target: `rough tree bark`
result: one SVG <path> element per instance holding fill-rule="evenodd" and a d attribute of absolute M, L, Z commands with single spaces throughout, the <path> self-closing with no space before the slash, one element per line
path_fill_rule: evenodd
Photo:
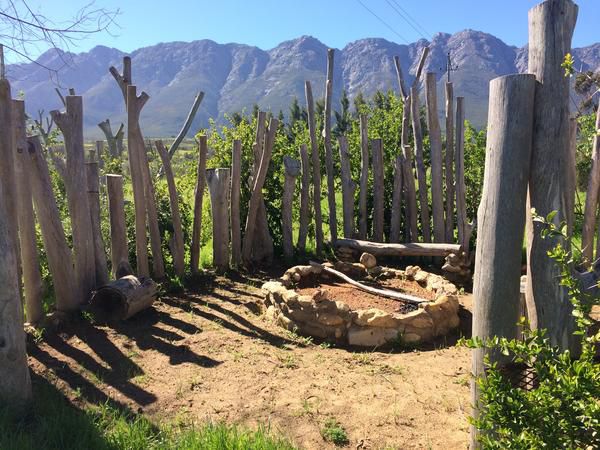
<path fill-rule="evenodd" d="M 100 195 L 99 170 L 99 166 L 98 162 L 92 160 L 85 163 L 87 186 L 88 200 L 90 211 L 90 218 L 92 230 L 95 268 L 95 287 L 103 285 L 108 282 L 108 275 L 107 260 L 104 243 L 102 236 L 101 225 Z"/>
<path fill-rule="evenodd" d="M 495 125 L 488 128 L 486 151 L 485 172 L 482 199 L 478 212 L 478 231 L 475 261 L 474 293 L 473 336 L 484 340 L 496 337 L 516 338 L 520 309 L 520 286 L 522 243 L 526 217 L 526 202 L 532 139 L 534 98 L 536 81 L 534 75 L 522 74 L 497 78 L 491 81 L 488 114 L 488 123 Z M 482 348 L 473 349 L 472 372 L 476 378 L 485 375 L 484 356 L 488 355 L 491 361 L 502 365 L 506 360 L 497 352 L 489 352 Z M 475 417 L 478 413 L 479 393 L 478 384 L 474 378 L 471 386 Z M 471 427 L 472 448 L 478 448 L 478 432 L 476 427 Z"/>
<path fill-rule="evenodd" d="M 358 237 L 365 240 L 367 236 L 367 224 L 368 214 L 367 207 L 368 189 L 369 167 L 369 151 L 368 128 L 368 117 L 364 114 L 360 114 L 360 131 L 361 153 L 360 189 L 359 194 L 359 216 Z"/>
<path fill-rule="evenodd" d="M 332 103 L 333 81 L 334 57 L 334 49 L 328 49 L 327 54 L 327 74 L 325 90 L 324 127 L 323 135 L 324 139 L 326 165 L 328 196 L 329 217 L 330 239 L 331 243 L 337 241 L 337 225 L 335 191 L 335 184 L 333 156 L 331 141 L 331 117 Z"/>
<path fill-rule="evenodd" d="M 143 278 L 139 279 L 132 275 L 127 275 L 103 286 L 95 292 L 92 298 L 91 303 L 92 310 L 99 315 L 99 319 L 111 322 L 128 319 L 137 313 L 151 306 L 158 296 L 158 286 L 151 278 Z"/>
<path fill-rule="evenodd" d="M 300 161 L 296 160 L 286 155 L 283 157 L 284 173 L 285 177 L 282 201 L 282 221 L 283 243 L 283 249 L 284 257 L 288 260 L 292 258 L 294 253 L 293 244 L 293 218 L 292 214 L 294 193 L 295 189 L 296 178 L 300 173 Z"/>
<path fill-rule="evenodd" d="M 216 169 L 208 169 L 205 173 L 210 195 L 213 224 L 213 264 L 218 272 L 224 272 L 228 270 L 229 266 L 229 200 L 230 178 L 230 168 L 218 168 Z"/>
<path fill-rule="evenodd" d="M 338 136 L 339 147 L 342 191 L 343 213 L 344 238 L 350 238 L 354 237 L 354 196 L 356 188 L 356 184 L 351 178 L 350 155 L 348 149 L 348 144 L 346 136 Z"/>
<path fill-rule="evenodd" d="M 199 265 L 201 245 L 202 212 L 203 206 L 203 201 L 205 185 L 205 176 L 207 152 L 207 135 L 201 135 L 198 139 L 199 155 L 198 159 L 197 174 L 194 196 L 194 211 L 191 248 L 191 269 L 192 273 L 197 273 L 199 269 Z"/>
<path fill-rule="evenodd" d="M 234 140 L 233 144 L 232 153 L 231 186 L 231 192 L 230 197 L 231 201 L 230 214 L 231 238 L 231 262 L 234 267 L 238 267 L 242 265 L 241 246 L 241 218 L 240 207 L 241 185 L 241 159 L 242 145 L 241 140 Z"/>
<path fill-rule="evenodd" d="M 321 201 L 321 185 L 320 158 L 318 148 L 316 132 L 315 117 L 313 97 L 311 85 L 309 81 L 305 81 L 305 91 L 307 106 L 311 151 L 313 175 L 313 196 L 314 210 L 315 228 L 316 254 L 321 255 L 323 248 L 323 233 L 322 224 Z"/>
<path fill-rule="evenodd" d="M 128 263 L 128 245 L 125 218 L 123 184 L 123 178 L 121 175 L 107 174 L 106 179 L 109 213 L 110 225 L 111 247 L 111 264 L 113 277 L 117 278 L 116 274 L 119 267 L 124 263 Z"/>
<path fill-rule="evenodd" d="M 446 242 L 453 242 L 454 238 L 454 174 L 453 170 L 454 148 L 454 103 L 453 84 L 450 82 L 446 82 L 446 87 L 445 91 L 446 95 L 445 122 L 446 129 L 445 132 L 446 150 L 445 155 L 445 175 L 446 197 Z"/>
<path fill-rule="evenodd" d="M 373 206 L 373 240 L 377 242 L 383 242 L 384 238 L 384 176 L 385 178 L 383 155 L 383 148 L 381 139 L 371 139 L 372 155 L 373 177 L 373 194 L 374 199 Z"/>
<path fill-rule="evenodd" d="M 578 7 L 570 0 L 548 0 L 529 10 L 529 73 L 534 74 L 539 82 L 536 88 L 533 143 L 529 187 L 530 206 L 545 218 L 551 211 L 558 211 L 553 220 L 556 225 L 567 218 L 566 203 L 566 186 L 567 168 L 565 163 L 569 149 L 569 82 L 561 65 L 565 56 L 571 49 L 571 40 L 577 17 Z M 548 257 L 548 252 L 558 244 L 568 245 L 563 239 L 556 237 L 543 239 L 541 235 L 543 225 L 533 221 L 530 215 L 527 226 L 528 281 L 526 295 L 530 322 L 532 327 L 546 330 L 551 344 L 566 349 L 574 342 L 572 334 L 573 329 L 572 306 L 568 298 L 566 288 L 557 282 L 560 275 L 559 265 Z"/>
<path fill-rule="evenodd" d="M 299 214 L 299 230 L 297 247 L 299 252 L 304 253 L 306 250 L 306 240 L 308 232 L 308 227 L 310 220 L 310 165 L 308 153 L 306 145 L 302 144 L 300 148 L 300 155 L 302 176 L 301 181 L 300 209 Z"/>

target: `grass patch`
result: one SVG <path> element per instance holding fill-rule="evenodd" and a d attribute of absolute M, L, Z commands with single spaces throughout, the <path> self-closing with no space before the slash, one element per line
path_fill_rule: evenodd
<path fill-rule="evenodd" d="M 346 431 L 342 425 L 337 422 L 334 418 L 328 418 L 321 429 L 321 435 L 325 441 L 330 442 L 337 446 L 345 446 L 349 444 L 349 440 Z"/>

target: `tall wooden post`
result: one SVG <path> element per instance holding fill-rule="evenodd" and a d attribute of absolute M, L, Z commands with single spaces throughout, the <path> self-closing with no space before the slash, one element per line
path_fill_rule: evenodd
<path fill-rule="evenodd" d="M 232 153 L 231 186 L 231 192 L 230 196 L 231 200 L 230 216 L 231 236 L 231 255 L 232 265 L 236 267 L 241 266 L 242 262 L 241 249 L 241 218 L 240 207 L 241 185 L 241 158 L 242 144 L 240 140 L 234 140 L 233 144 Z"/>
<path fill-rule="evenodd" d="M 308 232 L 308 227 L 310 220 L 310 195 L 309 191 L 310 187 L 310 165 L 308 153 L 306 145 L 302 144 L 300 148 L 300 156 L 302 176 L 301 181 L 300 209 L 299 214 L 299 230 L 297 247 L 299 252 L 304 253 L 306 250 L 306 240 Z"/>
<path fill-rule="evenodd" d="M 129 256 L 128 251 L 128 245 L 125 218 L 123 184 L 123 178 L 121 175 L 107 174 L 106 179 L 107 192 L 110 224 L 111 250 L 111 256 L 112 276 L 116 278 L 118 268 L 128 261 Z"/>
<path fill-rule="evenodd" d="M 97 160 L 98 168 L 102 170 L 104 163 L 103 157 L 104 151 L 104 141 L 100 140 L 96 140 L 95 143 Z"/>
<path fill-rule="evenodd" d="M 566 179 L 568 170 L 565 163 L 569 149 L 569 82 L 561 65 L 565 56 L 571 49 L 571 40 L 577 17 L 578 7 L 570 0 L 547 0 L 529 11 L 529 73 L 534 74 L 539 82 L 536 89 L 534 120 L 534 128 L 529 191 L 530 206 L 545 218 L 552 210 L 557 212 L 553 220 L 557 224 L 567 219 Z M 528 278 L 526 297 L 530 322 L 532 327 L 547 329 L 547 335 L 551 343 L 565 349 L 573 342 L 573 319 L 571 313 L 572 306 L 568 298 L 566 288 L 557 282 L 560 275 L 560 269 L 557 263 L 548 257 L 548 252 L 558 244 L 566 245 L 563 239 L 556 237 L 543 239 L 541 235 L 542 226 L 529 217 L 527 230 Z"/>
<path fill-rule="evenodd" d="M 324 132 L 323 132 L 325 152 L 327 179 L 329 215 L 330 240 L 333 244 L 337 239 L 337 223 L 336 210 L 334 169 L 333 156 L 331 141 L 331 117 L 332 103 L 333 81 L 334 57 L 334 49 L 328 49 L 327 56 L 327 74 L 325 92 L 324 125 Z"/>
<path fill-rule="evenodd" d="M 218 168 L 206 170 L 206 178 L 209 190 L 211 204 L 213 228 L 213 264 L 218 272 L 224 272 L 228 270 L 229 266 L 229 200 L 230 178 L 230 168 Z"/>
<path fill-rule="evenodd" d="M 85 163 L 86 171 L 87 189 L 90 212 L 90 218 L 92 230 L 94 253 L 96 288 L 108 283 L 108 275 L 107 260 L 104 243 L 102 236 L 101 225 L 100 195 L 99 164 L 94 159 Z"/>
<path fill-rule="evenodd" d="M 12 100 L 12 115 L 14 128 L 14 139 L 16 151 L 14 155 L 19 238 L 19 242 L 23 280 L 26 315 L 27 321 L 32 324 L 36 324 L 43 316 L 43 309 L 42 305 L 43 289 L 40 267 L 35 226 L 35 219 L 32 202 L 30 161 L 27 148 L 25 106 L 22 100 Z"/>
<path fill-rule="evenodd" d="M 569 132 L 569 148 L 567 162 L 566 160 L 567 172 L 566 188 L 567 196 L 567 227 L 568 225 L 567 234 L 569 237 L 573 236 L 575 216 L 575 199 L 577 192 L 577 169 L 576 165 L 577 139 L 578 124 L 576 117 L 572 117 L 569 119 L 570 125 Z"/>
<path fill-rule="evenodd" d="M 323 244 L 322 215 L 321 210 L 321 184 L 320 159 L 317 142 L 315 118 L 314 106 L 312 90 L 310 82 L 306 80 L 305 85 L 305 89 L 308 117 L 308 123 L 310 138 L 313 176 L 313 195 L 314 207 L 315 229 L 316 251 L 317 255 L 322 254 Z"/>
<path fill-rule="evenodd" d="M 594 261 L 594 240 L 600 185 L 600 137 L 597 132 L 594 137 L 592 149 L 592 165 L 587 186 L 582 234 L 582 246 L 584 259 L 590 264 Z M 600 108 L 598 108 L 596 115 L 596 120 L 595 124 L 596 130 L 600 129 Z M 598 253 L 596 257 L 600 256 Z"/>
<path fill-rule="evenodd" d="M 475 262 L 473 336 L 484 340 L 496 337 L 516 338 L 520 309 L 520 284 L 522 245 L 526 216 L 526 203 L 533 124 L 533 114 L 536 77 L 527 73 L 497 78 L 491 81 L 488 114 L 488 123 L 495 125 L 488 128 L 484 181 L 482 199 L 478 212 L 478 230 Z M 475 417 L 478 413 L 479 390 L 476 378 L 485 375 L 484 356 L 488 355 L 491 362 L 504 363 L 499 352 L 491 352 L 479 347 L 473 350 L 473 373 L 475 377 L 471 385 Z M 478 448 L 478 431 L 474 426 L 471 431 L 472 448 Z"/>
<path fill-rule="evenodd" d="M 445 175 L 446 197 L 446 240 L 449 244 L 454 241 L 454 173 L 453 169 L 454 149 L 454 99 L 453 86 L 452 82 L 446 82 L 446 87 L 445 91 L 446 95 L 445 122 L 446 129 L 445 134 L 446 147 L 445 158 Z"/>
<path fill-rule="evenodd" d="M 289 260 L 293 257 L 293 238 L 292 234 L 293 230 L 293 221 L 292 210 L 296 179 L 300 172 L 300 161 L 297 160 L 285 155 L 283 159 L 285 181 L 284 182 L 284 186 L 282 202 L 282 220 L 283 242 L 283 247 L 284 257 Z"/>
<path fill-rule="evenodd" d="M 201 135 L 198 139 L 199 155 L 198 159 L 197 174 L 194 196 L 194 211 L 191 248 L 191 269 L 192 273 L 197 273 L 199 269 L 199 265 L 201 245 L 201 236 L 202 218 L 203 200 L 205 185 L 205 176 L 207 152 L 207 135 Z"/>
<path fill-rule="evenodd" d="M 367 217 L 368 213 L 367 209 L 368 189 L 369 167 L 369 150 L 368 127 L 368 117 L 364 114 L 360 114 L 360 131 L 361 153 L 360 189 L 359 194 L 359 220 L 358 233 L 359 239 L 366 239 L 367 235 Z"/>
<path fill-rule="evenodd" d="M 408 130 L 403 127 L 408 124 L 408 113 L 405 109 L 408 93 L 405 84 L 401 68 L 399 57 L 395 56 L 394 60 L 400 92 L 400 96 L 404 101 L 403 114 L 401 128 L 401 148 L 394 161 L 394 169 L 393 188 L 391 209 L 390 228 L 389 239 L 391 243 L 398 243 L 400 239 L 401 206 L 403 190 L 406 192 L 405 197 L 408 197 L 408 188 L 403 186 L 404 164 L 404 157 L 402 149 L 405 139 L 408 139 Z M 410 237 L 409 209 L 408 202 L 404 209 L 406 213 L 405 230 L 405 236 Z"/>
<path fill-rule="evenodd" d="M 155 142 L 156 148 L 160 156 L 168 187 L 172 223 L 173 227 L 173 234 L 172 241 L 170 246 L 173 257 L 173 261 L 175 272 L 181 279 L 185 274 L 185 264 L 184 257 L 185 253 L 182 221 L 179 206 L 179 200 L 170 158 L 169 153 L 160 139 Z"/>
<path fill-rule="evenodd" d="M 346 136 L 338 136 L 340 160 L 342 191 L 343 215 L 343 220 L 344 238 L 353 238 L 355 229 L 354 218 L 354 196 L 356 188 L 356 184 L 351 178 L 350 155 L 348 149 L 348 144 Z"/>
<path fill-rule="evenodd" d="M 464 97 L 457 97 L 456 118 L 456 143 L 455 158 L 456 180 L 455 184 L 457 217 L 458 241 L 464 251 L 468 253 L 469 248 L 470 230 L 470 226 L 468 222 L 466 208 L 466 198 L 464 172 L 464 122 L 465 118 L 464 105 Z"/>
<path fill-rule="evenodd" d="M 381 139 L 371 139 L 373 171 L 373 189 L 374 193 L 373 212 L 373 240 L 376 242 L 383 242 L 384 238 L 384 177 L 383 148 Z"/>
<path fill-rule="evenodd" d="M 96 288 L 96 276 L 93 233 L 87 191 L 83 134 L 83 110 L 82 97 L 70 95 L 65 97 L 66 105 L 66 112 L 62 113 L 56 110 L 51 111 L 51 116 L 63 134 L 65 142 L 66 160 L 66 181 L 65 185 L 72 228 L 75 271 L 79 281 L 79 302 L 85 302 L 90 298 L 91 292 Z"/>
<path fill-rule="evenodd" d="M 426 95 L 427 119 L 430 143 L 431 175 L 432 208 L 433 216 L 433 232 L 435 242 L 444 242 L 446 233 L 444 219 L 443 182 L 442 146 L 441 131 L 438 114 L 436 73 L 426 73 Z"/>
<path fill-rule="evenodd" d="M 416 163 L 421 222 L 424 242 L 431 242 L 431 231 L 427 183 L 426 174 L 426 169 L 424 164 L 423 149 L 423 139 L 420 118 L 420 112 L 418 88 L 415 83 L 411 89 L 411 111 L 414 142 Z"/>

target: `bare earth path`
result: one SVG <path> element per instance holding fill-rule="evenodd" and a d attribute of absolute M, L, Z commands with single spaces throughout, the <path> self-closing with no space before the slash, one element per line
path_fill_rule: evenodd
<path fill-rule="evenodd" d="M 39 342 L 29 341 L 30 362 L 34 375 L 50 381 L 75 403 L 107 401 L 136 413 L 142 413 L 156 420 L 176 420 L 182 423 L 208 420 L 242 424 L 251 427 L 265 424 L 303 448 L 313 449 L 334 448 L 320 437 L 320 428 L 327 418 L 334 418 L 347 430 L 350 441 L 349 448 L 426 448 L 461 449 L 467 447 L 469 403 L 468 387 L 470 359 L 468 350 L 456 347 L 449 340 L 421 350 L 359 352 L 320 345 L 285 331 L 267 321 L 261 314 L 262 297 L 259 280 L 215 278 L 205 277 L 194 291 L 163 298 L 156 306 L 115 329 L 80 321 L 55 334 L 49 333 Z"/>

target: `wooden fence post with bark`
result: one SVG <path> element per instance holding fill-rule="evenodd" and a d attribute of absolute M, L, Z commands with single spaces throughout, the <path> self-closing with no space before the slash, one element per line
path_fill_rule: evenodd
<path fill-rule="evenodd" d="M 310 220 L 310 165 L 307 146 L 303 143 L 300 147 L 300 153 L 301 169 L 302 173 L 301 182 L 300 208 L 299 215 L 299 230 L 297 247 L 299 252 L 304 253 L 306 250 L 306 240 L 308 232 L 308 227 Z"/>
<path fill-rule="evenodd" d="M 317 140 L 315 119 L 314 104 L 312 90 L 310 82 L 306 80 L 305 85 L 305 91 L 307 106 L 309 134 L 310 138 L 313 178 L 312 177 L 313 187 L 314 217 L 315 223 L 316 254 L 321 255 L 323 248 L 323 233 L 322 224 L 321 201 L 321 182 L 320 159 Z"/>
<path fill-rule="evenodd" d="M 433 233 L 435 242 L 444 242 L 446 238 L 446 232 L 444 218 L 443 179 L 442 146 L 441 131 L 438 114 L 436 74 L 431 72 L 426 74 L 426 113 L 430 143 L 431 177 L 432 210 L 433 216 Z"/>
<path fill-rule="evenodd" d="M 454 242 L 454 175 L 453 170 L 454 148 L 454 99 L 453 86 L 452 82 L 446 82 L 445 88 L 446 97 L 445 120 L 446 131 L 445 132 L 446 149 L 445 156 L 445 175 L 446 197 L 446 242 Z"/>
<path fill-rule="evenodd" d="M 360 132 L 361 154 L 360 186 L 359 197 L 359 218 L 358 235 L 360 239 L 366 239 L 367 235 L 367 221 L 368 213 L 367 209 L 368 189 L 369 167 L 369 150 L 368 127 L 368 117 L 364 114 L 360 114 Z"/>
<path fill-rule="evenodd" d="M 534 129 L 529 190 L 530 206 L 545 218 L 552 210 L 557 212 L 552 221 L 557 225 L 567 219 L 566 180 L 568 170 L 565 163 L 568 158 L 569 144 L 569 80 L 561 66 L 566 54 L 571 51 L 571 41 L 579 8 L 570 0 L 548 0 L 529 10 L 529 48 L 528 71 L 536 76 L 538 82 L 535 99 Z M 572 305 L 568 298 L 566 287 L 557 282 L 561 271 L 557 263 L 548 257 L 548 251 L 560 243 L 568 248 L 568 243 L 559 237 L 543 238 L 541 234 L 543 225 L 535 222 L 529 216 L 527 226 L 528 278 L 526 297 L 531 327 L 547 330 L 547 335 L 551 344 L 567 350 L 574 341 L 573 336 L 574 321 L 571 315 Z"/>
<path fill-rule="evenodd" d="M 230 197 L 231 201 L 230 214 L 231 238 L 231 259 L 233 267 L 238 267 L 242 265 L 241 244 L 241 218 L 240 207 L 241 185 L 241 159 L 242 145 L 241 140 L 236 139 L 233 143 L 232 154 L 231 185 L 231 192 Z"/>
<path fill-rule="evenodd" d="M 296 179 L 300 173 L 300 161 L 286 155 L 283 157 L 284 173 L 285 178 L 282 201 L 282 231 L 283 249 L 284 257 L 289 260 L 294 256 L 293 240 L 293 217 L 292 213 Z"/>
<path fill-rule="evenodd" d="M 168 152 L 161 140 L 156 140 L 155 145 L 161 159 L 167 183 L 170 203 L 171 217 L 173 228 L 173 236 L 170 245 L 175 272 L 181 279 L 185 274 L 185 265 L 184 258 L 185 250 L 184 246 L 183 229 L 179 205 L 178 195 L 174 176 Z"/>
<path fill-rule="evenodd" d="M 90 218 L 92 230 L 96 281 L 96 287 L 106 284 L 108 281 L 108 275 L 107 260 L 104 243 L 102 236 L 101 225 L 100 194 L 99 165 L 94 159 L 85 163 L 86 173 L 87 189 L 90 212 Z"/>
<path fill-rule="evenodd" d="M 374 193 L 373 212 L 373 240 L 376 242 L 384 242 L 384 177 L 385 173 L 384 170 L 383 151 L 382 140 L 380 139 L 371 139 L 373 174 L 373 189 Z"/>
<path fill-rule="evenodd" d="M 478 212 L 478 231 L 475 262 L 474 293 L 473 336 L 484 340 L 496 337 L 516 338 L 520 309 L 520 286 L 522 242 L 526 218 L 526 203 L 533 124 L 533 114 L 536 77 L 527 73 L 496 78 L 490 84 L 488 123 L 495 125 L 488 128 L 486 150 L 485 173 L 481 205 Z M 500 364 L 510 362 L 496 351 L 491 352 L 481 348 L 473 349 L 472 372 L 475 377 L 484 376 L 484 355 L 488 355 L 491 361 Z M 479 388 L 475 378 L 471 386 L 475 417 L 478 413 Z M 478 448 L 478 430 L 471 427 L 472 448 Z"/>
<path fill-rule="evenodd" d="M 428 192 L 426 174 L 426 169 L 424 164 L 423 147 L 423 139 L 420 118 L 420 109 L 419 100 L 418 87 L 415 83 L 411 89 L 411 111 L 414 140 L 416 167 L 420 208 L 421 222 L 424 242 L 431 242 L 431 230 L 429 209 Z"/>
<path fill-rule="evenodd" d="M 117 269 L 124 263 L 128 263 L 129 254 L 128 253 L 128 246 L 124 206 L 123 179 L 122 175 L 108 174 L 106 180 L 110 225 L 111 249 L 111 262 L 113 278 L 117 278 Z"/>
<path fill-rule="evenodd" d="M 66 163 L 66 181 L 65 185 L 73 235 L 73 247 L 75 267 L 75 274 L 78 279 L 80 302 L 88 301 L 92 292 L 96 286 L 96 274 L 94 250 L 94 243 L 90 210 L 87 193 L 87 188 L 83 134 L 83 110 L 82 97 L 69 95 L 65 99 L 67 112 L 51 111 L 51 116 L 63 135 L 65 143 Z"/>
<path fill-rule="evenodd" d="M 43 316 L 42 298 L 43 294 L 43 285 L 41 276 L 35 225 L 35 217 L 33 208 L 31 186 L 31 174 L 26 135 L 26 127 L 25 104 L 20 100 L 12 100 L 12 110 L 15 147 L 16 151 L 14 155 L 19 239 L 20 252 L 24 291 L 24 299 L 27 321 L 32 324 L 39 322 Z"/>
<path fill-rule="evenodd" d="M 124 125 L 125 124 L 121 123 L 118 130 L 116 134 L 113 134 L 109 118 L 104 121 L 99 123 L 98 126 L 103 132 L 106 138 L 107 144 L 109 149 L 109 153 L 113 158 L 120 157 L 122 153 L 123 149 Z"/>
<path fill-rule="evenodd" d="M 343 220 L 344 238 L 353 238 L 355 229 L 354 218 L 354 196 L 356 188 L 356 184 L 351 178 L 350 155 L 348 149 L 348 144 L 346 136 L 339 136 L 338 138 L 340 159 L 342 193 L 343 215 Z"/>
<path fill-rule="evenodd" d="M 332 102 L 334 63 L 334 49 L 328 49 L 327 54 L 327 74 L 325 90 L 324 127 L 324 132 L 323 132 L 325 152 L 327 180 L 329 215 L 330 241 L 334 243 L 337 239 L 337 218 L 335 192 L 335 184 L 333 156 L 331 141 L 331 118 Z"/>
<path fill-rule="evenodd" d="M 600 184 L 600 136 L 597 132 L 594 137 L 591 156 L 592 156 L 592 165 L 587 186 L 582 234 L 582 242 L 583 256 L 587 264 L 591 264 L 594 260 L 594 240 L 598 203 Z M 596 130 L 600 129 L 600 108 L 597 109 L 596 116 L 596 120 L 595 124 Z M 596 258 L 600 255 L 597 253 Z"/>
<path fill-rule="evenodd" d="M 207 152 L 207 135 L 201 135 L 198 139 L 199 155 L 198 159 L 197 174 L 194 196 L 194 210 L 192 236 L 191 251 L 191 270 L 194 274 L 198 272 L 200 256 L 203 200 L 205 185 L 205 176 Z"/>
<path fill-rule="evenodd" d="M 464 105 L 464 97 L 457 97 L 456 118 L 456 138 L 455 161 L 456 180 L 455 185 L 457 217 L 458 241 L 467 255 L 469 252 L 469 242 L 472 228 L 467 219 L 466 204 L 466 197 L 464 173 L 464 122 L 465 118 Z"/>
<path fill-rule="evenodd" d="M 230 178 L 230 168 L 218 168 L 216 169 L 208 169 L 205 173 L 210 195 L 213 227 L 213 264 L 218 272 L 224 272 L 228 270 L 229 266 L 229 200 Z"/>

